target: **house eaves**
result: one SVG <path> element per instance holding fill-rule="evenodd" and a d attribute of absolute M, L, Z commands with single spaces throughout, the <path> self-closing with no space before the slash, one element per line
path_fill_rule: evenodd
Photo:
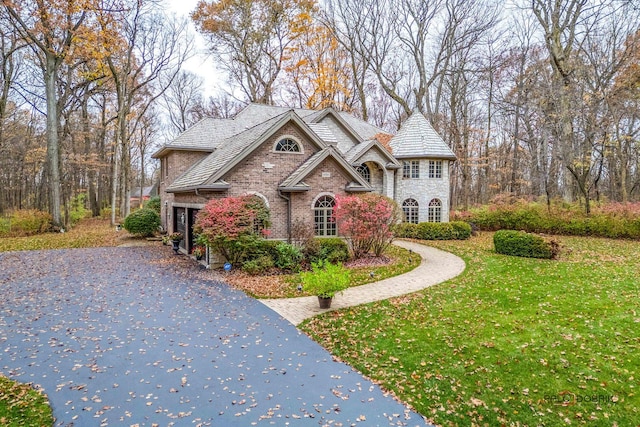
<path fill-rule="evenodd" d="M 220 181 L 214 184 L 204 185 L 199 185 L 187 187 L 171 187 L 166 190 L 167 193 L 193 193 L 197 194 L 200 192 L 215 192 L 226 191 L 231 187 L 230 184 L 224 181 Z"/>
<path fill-rule="evenodd" d="M 210 153 L 215 150 L 210 148 L 205 148 L 194 146 L 179 146 L 181 147 L 173 146 L 163 146 L 158 150 L 151 155 L 152 158 L 157 159 L 164 157 L 173 151 L 182 151 L 199 152 Z"/>

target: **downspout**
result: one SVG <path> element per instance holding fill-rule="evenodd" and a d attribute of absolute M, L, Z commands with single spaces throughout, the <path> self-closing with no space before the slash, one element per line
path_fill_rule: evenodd
<path fill-rule="evenodd" d="M 400 169 L 397 169 L 393 170 L 393 195 L 392 199 L 396 201 L 396 203 L 401 203 L 401 201 L 397 199 L 398 195 L 397 193 L 398 179 L 398 170 Z"/>
<path fill-rule="evenodd" d="M 290 197 L 284 195 L 284 193 L 280 190 L 278 190 L 278 196 L 287 201 L 287 242 L 291 244 L 291 218 L 292 214 L 291 209 L 291 201 Z"/>

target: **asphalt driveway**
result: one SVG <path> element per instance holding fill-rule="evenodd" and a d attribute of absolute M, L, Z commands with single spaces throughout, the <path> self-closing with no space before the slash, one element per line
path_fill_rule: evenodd
<path fill-rule="evenodd" d="M 204 280 L 201 275 L 188 273 L 168 261 L 172 254 L 169 248 L 135 247 L 0 253 L 0 373 L 16 380 L 41 386 L 50 398 L 57 426 L 197 426 L 306 425 L 371 426 L 425 425 L 423 418 L 381 391 L 377 386 L 346 365 L 333 360 L 330 354 L 266 306 L 223 284 Z"/>

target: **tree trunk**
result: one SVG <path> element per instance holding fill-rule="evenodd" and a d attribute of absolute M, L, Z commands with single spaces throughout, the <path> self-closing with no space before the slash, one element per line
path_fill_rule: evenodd
<path fill-rule="evenodd" d="M 47 149 L 47 160 L 49 175 L 49 194 L 50 200 L 49 211 L 52 217 L 52 221 L 55 226 L 61 226 L 61 190 L 60 175 L 58 122 L 56 82 L 57 80 L 57 58 L 50 52 L 46 52 L 45 60 L 46 62 L 44 72 L 47 114 L 46 123 Z"/>

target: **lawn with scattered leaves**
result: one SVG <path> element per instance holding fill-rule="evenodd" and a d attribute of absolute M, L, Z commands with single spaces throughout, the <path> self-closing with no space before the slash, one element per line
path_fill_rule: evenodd
<path fill-rule="evenodd" d="M 142 242 L 145 240 L 132 237 L 129 233 L 123 230 L 117 231 L 110 225 L 110 221 L 97 218 L 88 218 L 80 221 L 77 225 L 63 233 L 47 233 L 24 237 L 4 237 L 0 239 L 0 252 L 10 251 L 56 249 L 71 248 L 104 247 L 116 246 L 130 242 Z"/>
<path fill-rule="evenodd" d="M 5 426 L 51 426 L 54 422 L 51 409 L 48 403 L 46 396 L 35 390 L 30 385 L 20 384 L 0 375 L 0 425 Z"/>
<path fill-rule="evenodd" d="M 467 241 L 433 242 L 434 246 L 453 252 L 465 259 L 468 268 L 462 275 L 445 283 L 411 295 L 318 316 L 303 323 L 302 328 L 333 353 L 382 385 L 438 425 L 594 425 L 640 426 L 640 263 L 640 246 L 638 242 L 576 237 L 557 237 L 565 248 L 558 261 L 521 258 L 498 255 L 493 250 L 491 233 L 483 233 Z"/>
<path fill-rule="evenodd" d="M 391 245 L 380 259 L 375 258 L 359 260 L 345 264 L 351 271 L 351 286 L 358 286 L 402 274 L 411 270 L 418 266 L 419 262 L 416 254 L 411 254 L 409 250 Z M 241 271 L 237 271 L 229 274 L 215 272 L 214 274 L 222 274 L 221 279 L 232 286 L 243 291 L 254 298 L 289 298 L 310 295 L 297 290 L 300 280 L 298 274 L 282 274 L 253 276 Z"/>

